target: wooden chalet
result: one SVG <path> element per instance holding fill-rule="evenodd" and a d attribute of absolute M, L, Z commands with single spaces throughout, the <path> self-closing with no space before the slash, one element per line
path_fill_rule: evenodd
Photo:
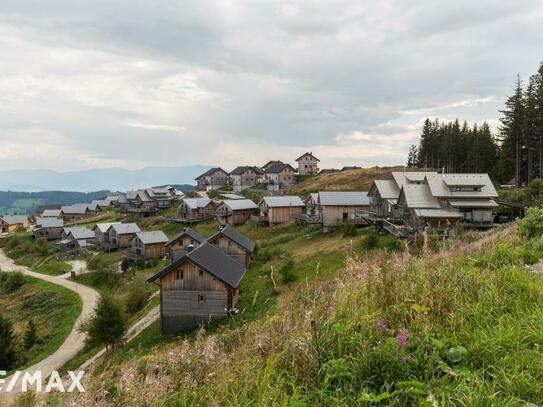
<path fill-rule="evenodd" d="M 251 199 L 236 199 L 234 200 L 224 200 L 219 204 L 215 210 L 216 218 L 219 224 L 233 226 L 242 224 L 248 221 L 251 217 L 259 212 L 259 208 Z"/>
<path fill-rule="evenodd" d="M 271 191 L 278 191 L 287 188 L 295 184 L 295 170 L 290 164 L 286 164 L 279 161 L 266 166 L 266 168 L 264 171 L 265 178 L 265 182 L 267 185 L 267 189 Z"/>
<path fill-rule="evenodd" d="M 241 234 L 231 226 L 227 226 L 220 229 L 210 237 L 207 240 L 207 242 L 217 247 L 233 259 L 247 268 L 249 265 L 251 256 L 255 249 L 255 243 L 245 236 Z"/>
<path fill-rule="evenodd" d="M 107 200 L 92 200 L 91 203 L 91 205 L 95 206 L 98 210 L 104 210 L 112 206 L 112 202 Z"/>
<path fill-rule="evenodd" d="M 306 205 L 299 196 L 272 196 L 268 197 L 265 197 L 259 202 L 260 214 L 258 218 L 252 218 L 253 220 L 271 225 L 287 222 L 293 220 L 296 215 L 303 213 Z"/>
<path fill-rule="evenodd" d="M 127 255 L 129 258 L 136 259 L 142 258 L 146 260 L 166 257 L 166 246 L 165 246 L 169 239 L 162 231 L 149 231 L 147 232 L 139 232 L 131 239 L 131 249 Z"/>
<path fill-rule="evenodd" d="M 94 233 L 94 243 L 98 248 L 107 249 L 111 247 L 111 242 L 110 240 L 111 236 L 109 230 L 113 225 L 117 224 L 121 224 L 121 222 L 111 222 L 107 223 L 97 223 L 92 230 Z"/>
<path fill-rule="evenodd" d="M 151 199 L 146 189 L 138 189 L 140 190 L 127 191 L 124 196 L 119 197 L 118 204 L 119 210 L 121 214 L 133 214 L 141 216 L 148 216 L 158 212 L 158 204 L 156 200 Z"/>
<path fill-rule="evenodd" d="M 295 160 L 298 164 L 298 175 L 315 175 L 319 173 L 318 164 L 321 161 L 313 155 L 312 152 L 307 152 Z"/>
<path fill-rule="evenodd" d="M 213 210 L 216 205 L 212 200 L 205 198 L 183 198 L 181 202 L 177 209 L 178 219 L 184 222 L 190 223 L 195 222 L 204 221 L 202 220 L 212 219 L 214 215 Z"/>
<path fill-rule="evenodd" d="M 61 209 L 47 209 L 43 210 L 40 217 L 45 218 L 60 218 L 62 214 L 61 213 Z"/>
<path fill-rule="evenodd" d="M 169 256 L 172 261 L 174 261 L 186 254 L 189 251 L 204 242 L 206 238 L 198 233 L 192 228 L 184 228 L 182 231 L 170 239 L 165 245 Z"/>
<path fill-rule="evenodd" d="M 366 191 L 320 191 L 318 195 L 317 209 L 322 220 L 322 224 L 324 228 L 328 228 L 339 227 L 347 223 L 351 223 L 357 225 L 367 225 L 365 218 L 361 217 L 362 213 L 368 211 L 370 206 L 369 198 Z"/>
<path fill-rule="evenodd" d="M 89 208 L 89 204 L 73 204 L 75 205 L 63 206 L 61 208 L 61 212 L 60 217 L 66 222 L 74 221 L 84 219 L 90 216 L 92 212 Z"/>
<path fill-rule="evenodd" d="M 42 213 L 46 210 L 60 210 L 62 206 L 63 205 L 55 204 L 44 204 L 42 205 L 38 205 L 34 213 L 34 217 L 44 217 Z"/>
<path fill-rule="evenodd" d="M 32 232 L 32 236 L 35 238 L 44 238 L 52 240 L 61 238 L 64 226 L 64 222 L 63 219 L 53 218 L 37 218 L 35 227 Z"/>
<path fill-rule="evenodd" d="M 264 171 L 259 168 L 255 166 L 239 166 L 232 170 L 229 175 L 230 177 L 230 182 L 235 192 L 239 192 L 257 185 L 258 181 L 264 176 Z"/>
<path fill-rule="evenodd" d="M 166 187 L 154 187 L 146 189 L 147 194 L 150 198 L 156 202 L 158 209 L 162 209 L 169 208 L 172 206 L 175 194 L 171 192 L 173 191 Z"/>
<path fill-rule="evenodd" d="M 229 174 L 220 167 L 216 167 L 210 169 L 194 179 L 197 181 L 197 189 L 202 190 L 211 190 L 218 189 L 224 187 L 228 185 L 229 179 Z"/>
<path fill-rule="evenodd" d="M 0 233 L 7 233 L 16 232 L 18 229 L 23 228 L 25 229 L 30 226 L 30 218 L 26 215 L 6 215 L 1 217 L 0 218 Z"/>
<path fill-rule="evenodd" d="M 170 334 L 228 316 L 233 310 L 239 297 L 239 285 L 246 272 L 246 267 L 228 256 L 212 244 L 205 242 L 184 255 L 147 280 L 149 282 L 157 282 L 160 287 L 160 301 L 161 329 L 163 334 Z"/>
<path fill-rule="evenodd" d="M 110 244 L 102 243 L 102 247 L 106 248 L 110 250 L 115 249 L 120 249 L 130 247 L 132 239 L 135 235 L 141 231 L 136 223 L 121 223 L 117 224 L 113 224 L 106 232 L 109 243 Z"/>
<path fill-rule="evenodd" d="M 82 227 L 64 227 L 62 233 L 61 240 L 55 244 L 61 251 L 71 250 L 79 248 L 85 248 L 93 244 L 95 236 L 94 232 L 88 228 Z"/>

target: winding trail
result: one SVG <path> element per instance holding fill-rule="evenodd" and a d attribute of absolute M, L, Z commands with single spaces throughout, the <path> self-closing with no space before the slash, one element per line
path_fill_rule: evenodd
<path fill-rule="evenodd" d="M 54 353 L 32 366 L 22 371 L 22 374 L 27 373 L 32 374 L 37 371 L 41 371 L 43 379 L 47 378 L 53 371 L 59 369 L 70 360 L 84 347 L 85 341 L 85 334 L 78 331 L 81 323 L 92 315 L 99 298 L 98 292 L 91 288 L 66 279 L 70 276 L 70 272 L 61 276 L 52 276 L 34 272 L 23 266 L 16 265 L 13 260 L 6 256 L 2 249 L 0 251 L 0 269 L 5 272 L 20 272 L 25 275 L 62 286 L 75 292 L 82 298 L 82 312 L 76 321 L 72 330 L 63 343 Z M 10 403 L 21 390 L 20 383 L 9 393 L 4 392 L 0 392 L 0 402 L 5 402 Z M 86 268 L 81 269 L 78 264 L 78 269 L 74 268 L 77 273 L 85 272 Z M 10 382 L 11 377 L 7 377 L 4 386 Z"/>

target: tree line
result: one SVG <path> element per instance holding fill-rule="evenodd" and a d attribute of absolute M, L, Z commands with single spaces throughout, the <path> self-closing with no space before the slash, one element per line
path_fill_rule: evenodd
<path fill-rule="evenodd" d="M 514 180 L 517 186 L 528 184 L 532 179 L 543 178 L 543 62 L 536 73 L 530 77 L 526 87 L 518 76 L 513 94 L 506 99 L 504 108 L 501 112 L 500 125 L 497 133 L 493 134 L 487 123 L 469 125 L 466 121 L 461 123 L 458 119 L 453 122 L 425 119 L 418 145 L 410 146 L 407 165 L 411 167 L 442 169 L 446 172 L 486 172 L 501 183 Z"/>

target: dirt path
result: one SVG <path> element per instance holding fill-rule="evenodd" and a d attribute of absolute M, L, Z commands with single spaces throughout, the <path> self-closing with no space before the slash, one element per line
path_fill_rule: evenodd
<path fill-rule="evenodd" d="M 74 271 L 76 275 L 79 275 L 84 274 L 90 272 L 87 267 L 86 262 L 87 261 L 79 260 L 71 260 L 65 262 L 69 263 L 72 267 L 72 271 Z M 71 275 L 71 271 L 60 276 L 62 278 L 69 278 Z"/>
<path fill-rule="evenodd" d="M 30 271 L 27 267 L 15 265 L 12 259 L 6 256 L 2 250 L 0 250 L 0 270 L 7 272 L 11 272 L 18 271 L 28 276 L 59 285 L 76 292 L 81 298 L 83 303 L 82 307 L 82 311 L 75 324 L 72 330 L 61 346 L 51 355 L 39 362 L 23 371 L 32 374 L 37 371 L 40 370 L 44 379 L 51 374 L 52 371 L 59 369 L 70 360 L 84 347 L 85 339 L 85 335 L 77 330 L 81 322 L 91 316 L 99 298 L 99 294 L 91 288 L 66 279 L 67 274 L 60 276 L 52 276 Z M 0 393 L 0 401 L 10 402 L 20 390 L 20 386 L 15 386 L 14 392 L 6 393 L 4 392 Z M 9 383 L 10 378 L 6 378 L 4 383 Z"/>

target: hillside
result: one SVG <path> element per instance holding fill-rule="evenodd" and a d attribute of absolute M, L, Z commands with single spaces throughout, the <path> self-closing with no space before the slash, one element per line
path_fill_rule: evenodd
<path fill-rule="evenodd" d="M 403 171 L 404 166 L 397 166 L 395 167 L 375 167 L 349 170 L 328 174 L 323 174 L 312 177 L 307 177 L 287 191 L 288 194 L 303 195 L 324 190 L 368 190 L 374 179 L 388 179 L 392 171 Z"/>

